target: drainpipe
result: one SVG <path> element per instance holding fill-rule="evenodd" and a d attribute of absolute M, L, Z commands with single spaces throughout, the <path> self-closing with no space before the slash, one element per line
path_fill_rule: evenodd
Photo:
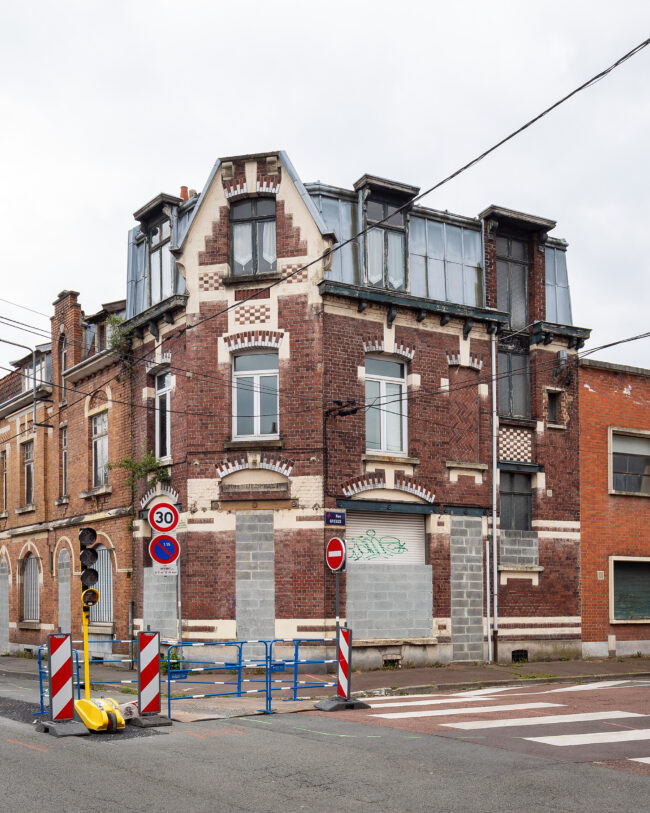
<path fill-rule="evenodd" d="M 492 526 L 493 606 L 493 659 L 498 662 L 498 575 L 497 552 L 497 516 L 498 434 L 497 387 L 496 345 L 497 340 L 495 324 L 491 337 L 492 394 Z"/>

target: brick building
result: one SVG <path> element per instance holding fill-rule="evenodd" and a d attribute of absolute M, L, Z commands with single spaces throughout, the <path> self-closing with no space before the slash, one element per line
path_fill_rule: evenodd
<path fill-rule="evenodd" d="M 285 152 L 225 158 L 216 162 L 200 195 L 183 187 L 179 197 L 162 193 L 138 210 L 129 237 L 125 333 L 131 340 L 128 377 L 132 459 L 151 449 L 170 475 L 166 484 L 136 486 L 132 544 L 133 629 L 150 625 L 173 637 L 179 633 L 177 607 L 182 604 L 182 635 L 189 640 L 306 636 L 318 637 L 334 628 L 334 579 L 324 565 L 324 545 L 333 532 L 323 523 L 326 508 L 345 512 L 348 547 L 342 614 L 354 631 L 357 662 L 379 665 L 385 660 L 419 663 L 482 659 L 488 654 L 494 617 L 501 658 L 522 647 L 533 653 L 580 650 L 579 566 L 580 562 L 578 380 L 574 360 L 590 331 L 572 326 L 564 241 L 548 236 L 556 222 L 491 205 L 477 217 L 464 217 L 415 205 L 416 187 L 365 175 L 350 189 L 302 183 Z M 155 575 L 148 552 L 150 530 L 144 512 L 158 501 L 170 498 L 180 505 L 181 592 L 174 577 Z"/>
<path fill-rule="evenodd" d="M 113 649 L 109 641 L 129 637 L 128 608 L 131 597 L 130 578 L 132 572 L 130 518 L 133 500 L 123 471 L 107 471 L 106 462 L 131 455 L 130 426 L 130 383 L 107 340 L 111 315 L 123 315 L 125 301 L 107 304 L 98 314 L 84 316 L 75 291 L 63 291 L 54 302 L 50 343 L 37 347 L 35 372 L 31 354 L 15 362 L 16 370 L 0 381 L 0 650 L 32 649 L 45 641 L 48 633 L 60 629 L 80 638 L 81 622 L 78 533 L 79 527 L 90 523 L 99 533 L 100 603 L 92 609 L 90 632 L 96 654 Z M 33 378 L 37 384 L 34 398 Z"/>
<path fill-rule="evenodd" d="M 627 655 L 650 651 L 650 371 L 583 358 L 580 365 L 582 567 L 583 656 Z"/>

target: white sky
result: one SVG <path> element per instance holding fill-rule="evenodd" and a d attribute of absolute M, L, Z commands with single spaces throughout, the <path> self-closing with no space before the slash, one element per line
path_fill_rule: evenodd
<path fill-rule="evenodd" d="M 647 0 L 514 2 L 327 2 L 186 2 L 33 0 L 29 3 L 3 3 L 0 12 L 0 175 L 3 193 L 0 208 L 5 237 L 1 257 L 0 296 L 47 314 L 59 290 L 76 289 L 87 314 L 125 295 L 127 233 L 134 211 L 162 190 L 177 195 L 182 184 L 201 190 L 216 157 L 286 148 L 302 179 L 349 187 L 366 172 L 427 188 L 650 36 L 650 4 Z M 473 216 L 492 203 L 558 220 L 553 235 L 569 240 L 568 262 L 575 324 L 593 329 L 590 347 L 650 330 L 647 217 L 650 209 L 650 47 L 471 170 L 427 198 L 425 205 Z M 597 358 L 650 368 L 650 338 L 596 354 Z M 0 302 L 0 315 L 49 328 L 48 319 Z M 35 336 L 0 326 L 0 337 L 30 345 Z M 0 344 L 0 365 L 25 353 Z"/>

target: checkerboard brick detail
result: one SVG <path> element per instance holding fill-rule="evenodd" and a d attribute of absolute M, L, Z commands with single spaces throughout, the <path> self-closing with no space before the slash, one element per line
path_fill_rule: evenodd
<path fill-rule="evenodd" d="M 234 321 L 239 324 L 262 323 L 269 321 L 271 317 L 271 309 L 269 305 L 263 304 L 247 304 L 237 308 L 234 314 Z"/>
<path fill-rule="evenodd" d="M 528 430 L 505 427 L 499 429 L 499 459 L 504 460 L 523 462 L 533 462 L 532 455 L 533 451 L 532 432 Z"/>
<path fill-rule="evenodd" d="M 199 274 L 198 281 L 198 287 L 200 291 L 211 291 L 221 289 L 223 286 L 220 275 L 215 271 L 207 271 Z"/>

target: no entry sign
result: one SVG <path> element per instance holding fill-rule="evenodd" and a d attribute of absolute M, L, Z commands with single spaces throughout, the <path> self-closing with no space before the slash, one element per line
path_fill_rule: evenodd
<path fill-rule="evenodd" d="M 161 534 L 168 533 L 174 530 L 178 524 L 179 520 L 179 515 L 178 511 L 174 505 L 170 503 L 160 503 L 149 509 L 148 517 L 149 523 L 153 530 Z"/>
<path fill-rule="evenodd" d="M 327 544 L 325 558 L 327 566 L 334 572 L 340 571 L 344 568 L 346 556 L 346 548 L 344 540 L 338 537 L 333 537 Z"/>
<path fill-rule="evenodd" d="M 149 552 L 154 564 L 154 574 L 159 575 L 177 575 L 177 561 L 180 554 L 180 545 L 174 536 L 167 534 L 161 534 L 152 538 L 149 545 Z"/>

